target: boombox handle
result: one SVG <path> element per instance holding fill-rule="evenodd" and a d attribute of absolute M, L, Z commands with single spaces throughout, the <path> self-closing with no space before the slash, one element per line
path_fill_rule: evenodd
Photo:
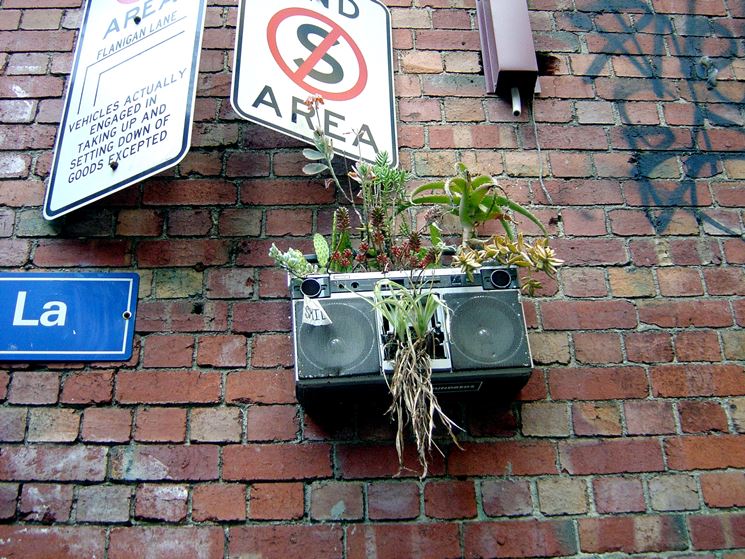
<path fill-rule="evenodd" d="M 306 261 L 310 263 L 318 263 L 317 256 L 314 252 L 309 254 L 303 254 Z M 441 251 L 443 255 L 451 256 L 456 254 L 456 250 L 455 247 L 447 247 Z"/>

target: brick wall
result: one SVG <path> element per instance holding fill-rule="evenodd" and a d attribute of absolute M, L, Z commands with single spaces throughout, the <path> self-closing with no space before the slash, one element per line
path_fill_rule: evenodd
<path fill-rule="evenodd" d="M 127 363 L 33 365 L 0 363 L 0 555 L 16 557 L 340 557 L 653 557 L 742 559 L 745 555 L 745 292 L 743 224 L 745 201 L 745 4 L 740 0 L 530 0 L 535 43 L 551 70 L 533 107 L 543 164 L 528 111 L 516 119 L 504 101 L 484 95 L 473 0 L 388 0 L 393 16 L 401 164 L 422 179 L 448 175 L 459 160 L 480 172 L 496 174 L 507 191 L 550 222 L 559 256 L 567 260 L 557 282 L 525 304 L 537 368 L 515 403 L 479 402 L 453 409 L 464 426 L 463 451 L 447 447 L 424 482 L 409 473 L 397 478 L 393 433 L 386 420 L 356 407 L 332 417 L 309 417 L 295 400 L 285 280 L 266 256 L 272 242 L 309 248 L 313 231 L 328 232 L 334 193 L 302 175 L 299 143 L 236 118 L 228 102 L 236 1 L 211 0 L 206 22 L 192 150 L 178 167 L 51 224 L 42 219 L 41 206 L 81 11 L 81 0 L 0 0 L 0 270 L 136 270 L 141 282 L 134 357 Z"/>

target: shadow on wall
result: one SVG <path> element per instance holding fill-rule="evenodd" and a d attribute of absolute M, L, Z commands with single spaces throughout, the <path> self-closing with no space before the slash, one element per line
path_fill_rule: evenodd
<path fill-rule="evenodd" d="M 601 35 L 605 43 L 587 71 L 588 76 L 599 76 L 611 55 L 625 55 L 642 80 L 618 80 L 613 95 L 614 100 L 622 100 L 644 91 L 652 91 L 657 100 L 687 99 L 694 106 L 690 139 L 679 135 L 674 128 L 659 126 L 623 126 L 621 132 L 628 148 L 634 152 L 630 159 L 634 167 L 646 216 L 659 235 L 666 231 L 676 210 L 681 209 L 692 212 L 699 224 L 707 224 L 722 234 L 740 236 L 742 232 L 733 230 L 699 208 L 695 179 L 714 177 L 722 173 L 725 161 L 745 160 L 745 133 L 739 106 L 728 114 L 727 108 L 745 102 L 745 90 L 738 88 L 735 99 L 729 95 L 730 90 L 718 86 L 717 75 L 730 67 L 739 54 L 741 42 L 732 36 L 732 32 L 707 16 L 670 16 L 652 13 L 644 0 L 625 0 L 614 18 L 617 27 L 612 33 Z M 665 178 L 667 166 L 677 167 L 677 157 L 682 161 L 684 176 L 673 190 L 655 185 L 654 178 Z M 662 64 L 674 59 L 682 80 L 663 79 L 663 74 L 671 75 Z M 624 104 L 618 103 L 622 122 L 633 122 L 633 116 Z M 681 13 L 695 14 L 696 0 L 687 0 L 689 5 Z M 606 0 L 597 2 L 597 11 L 602 12 L 614 4 Z M 709 129 L 704 126 L 706 122 L 725 129 Z M 626 13 L 635 13 L 635 22 L 631 24 Z M 641 39 L 651 38 L 650 44 L 641 44 Z M 666 57 L 666 37 L 671 55 Z M 707 56 L 709 51 L 716 52 L 716 58 Z M 637 56 L 648 51 L 655 54 Z"/>

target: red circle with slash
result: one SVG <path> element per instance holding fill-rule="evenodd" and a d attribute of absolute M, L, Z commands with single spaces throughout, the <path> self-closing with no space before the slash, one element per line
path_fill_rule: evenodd
<path fill-rule="evenodd" d="M 357 96 L 364 90 L 368 76 L 367 67 L 361 51 L 350 35 L 335 22 L 329 18 L 314 11 L 302 8 L 288 8 L 278 12 L 270 19 L 267 29 L 267 39 L 270 50 L 275 60 L 285 74 L 295 83 L 306 91 L 320 95 L 325 99 L 337 101 L 343 101 L 351 99 Z M 299 68 L 295 71 L 286 63 L 280 54 L 277 42 L 277 31 L 280 24 L 287 19 L 294 16 L 304 16 L 321 21 L 331 28 L 328 34 Z M 310 72 L 318 62 L 324 56 L 339 37 L 344 38 L 351 48 L 357 60 L 359 68 L 359 76 L 357 81 L 350 89 L 340 92 L 325 91 L 306 83 L 305 79 Z"/>

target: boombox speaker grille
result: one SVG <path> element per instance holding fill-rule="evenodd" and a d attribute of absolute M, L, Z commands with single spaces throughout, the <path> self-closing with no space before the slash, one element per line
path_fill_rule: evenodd
<path fill-rule="evenodd" d="M 355 375 L 380 372 L 380 364 L 377 345 L 378 334 L 375 314 L 371 305 L 359 296 L 347 299 L 320 299 L 319 301 L 332 322 L 332 325 L 316 326 L 302 323 L 303 299 L 294 301 L 296 365 L 298 378 L 306 378 Z"/>
<path fill-rule="evenodd" d="M 450 336 L 452 365 L 454 370 L 522 367 L 531 366 L 529 348 L 526 336 L 522 308 L 518 298 L 518 290 L 511 289 L 483 292 L 478 294 L 461 292 L 445 294 L 444 298 L 450 310 Z"/>

